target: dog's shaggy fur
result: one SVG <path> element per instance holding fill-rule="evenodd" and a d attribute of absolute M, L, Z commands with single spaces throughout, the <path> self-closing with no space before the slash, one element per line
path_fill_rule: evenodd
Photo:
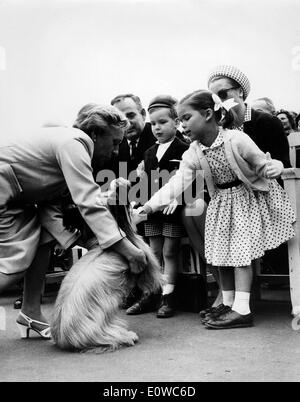
<path fill-rule="evenodd" d="M 148 265 L 144 271 L 137 275 L 130 272 L 127 262 L 122 256 L 114 251 L 102 251 L 96 243 L 70 270 L 62 282 L 55 305 L 51 325 L 51 333 L 54 341 L 59 348 L 81 351 L 86 351 L 92 349 L 97 352 L 112 351 L 117 349 L 124 345 L 131 346 L 138 340 L 137 334 L 126 329 L 126 322 L 119 317 L 119 307 L 127 293 L 136 285 L 145 293 L 156 293 L 160 291 L 162 281 L 160 267 L 149 246 L 133 230 L 129 221 L 127 208 L 123 206 L 114 206 L 111 210 L 121 228 L 126 234 L 129 240 L 146 254 Z"/>

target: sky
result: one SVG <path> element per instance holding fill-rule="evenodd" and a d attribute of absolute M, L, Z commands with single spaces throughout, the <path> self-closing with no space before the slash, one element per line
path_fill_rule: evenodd
<path fill-rule="evenodd" d="M 106 104 L 117 94 L 130 92 L 139 95 L 145 107 L 152 97 L 162 93 L 172 95 L 179 99 L 193 90 L 207 88 L 207 75 L 218 64 L 233 64 L 240 68 L 250 79 L 252 89 L 248 101 L 263 96 L 271 97 L 278 109 L 283 107 L 300 113 L 300 0 L 294 0 L 147 0 L 0 0 L 0 135 L 22 135 L 23 129 L 51 122 L 72 125 L 78 110 L 85 104 L 91 102 Z"/>

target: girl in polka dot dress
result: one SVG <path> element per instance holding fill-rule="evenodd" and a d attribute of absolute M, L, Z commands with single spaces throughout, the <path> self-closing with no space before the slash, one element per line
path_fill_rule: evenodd
<path fill-rule="evenodd" d="M 295 215 L 287 195 L 276 180 L 282 172 L 283 166 L 281 162 L 270 158 L 270 154 L 264 154 L 246 134 L 240 131 L 226 129 L 231 123 L 232 115 L 229 108 L 236 106 L 232 98 L 222 103 L 218 96 L 206 90 L 200 90 L 188 95 L 181 100 L 178 111 L 185 132 L 193 141 L 189 148 L 183 155 L 181 164 L 177 174 L 142 207 L 141 213 L 150 213 L 165 207 L 170 201 L 178 196 L 194 177 L 192 173 L 196 170 L 203 170 L 207 186 L 211 199 L 207 211 L 205 229 L 205 254 L 207 263 L 219 269 L 223 299 L 223 303 L 204 318 L 203 323 L 208 329 L 221 329 L 253 326 L 253 316 L 250 311 L 249 302 L 253 274 L 251 264 L 252 260 L 262 257 L 265 251 L 276 247 L 294 237 L 293 224 L 295 220 Z"/>

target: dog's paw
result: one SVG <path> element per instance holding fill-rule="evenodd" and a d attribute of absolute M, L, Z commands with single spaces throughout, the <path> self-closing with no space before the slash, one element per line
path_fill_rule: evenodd
<path fill-rule="evenodd" d="M 134 345 L 137 341 L 138 343 L 139 338 L 137 334 L 136 333 L 132 331 L 128 331 L 128 337 L 131 345 Z"/>

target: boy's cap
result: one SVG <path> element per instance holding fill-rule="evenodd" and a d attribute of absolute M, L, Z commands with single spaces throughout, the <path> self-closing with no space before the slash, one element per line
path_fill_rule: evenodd
<path fill-rule="evenodd" d="M 176 107 L 177 103 L 178 103 L 177 100 L 173 97 L 169 95 L 158 95 L 151 100 L 148 107 L 148 111 L 150 111 L 150 109 L 157 108 L 161 107 L 170 108 L 170 109 Z"/>

